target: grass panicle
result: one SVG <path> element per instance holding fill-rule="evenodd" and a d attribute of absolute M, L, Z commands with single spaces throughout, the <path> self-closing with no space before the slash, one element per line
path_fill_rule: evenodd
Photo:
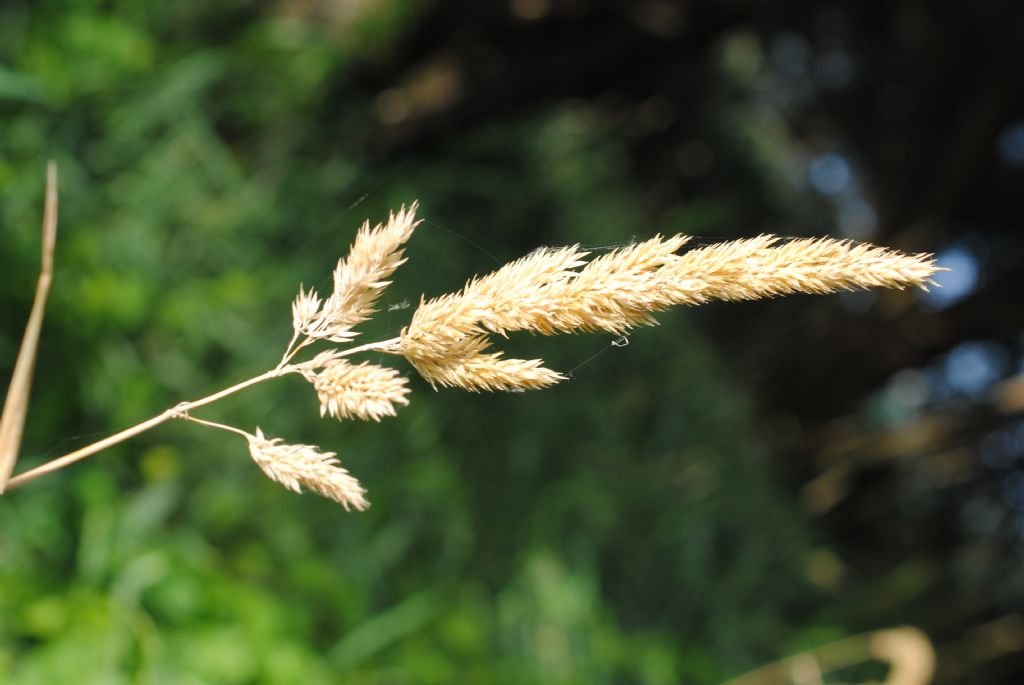
<path fill-rule="evenodd" d="M 77 461 L 174 417 L 243 435 L 253 459 L 267 476 L 294 492 L 313 491 L 359 512 L 369 506 L 364 487 L 339 464 L 335 454 L 309 445 L 293 445 L 228 426 L 196 418 L 190 412 L 257 383 L 288 374 L 299 374 L 312 384 L 319 400 L 321 417 L 381 421 L 409 403 L 409 381 L 396 369 L 378 364 L 348 362 L 348 356 L 370 351 L 401 356 L 433 387 L 454 387 L 472 391 L 520 391 L 546 388 L 567 378 L 546 366 L 541 359 L 506 359 L 492 344 L 518 331 L 544 335 L 601 331 L 618 335 L 657 322 L 654 315 L 676 305 L 698 305 L 717 300 L 746 300 L 800 293 L 822 294 L 869 288 L 925 288 L 939 269 L 930 254 L 905 254 L 890 249 L 828 238 L 786 239 L 768 235 L 719 243 L 683 251 L 690 239 L 684 235 L 656 236 L 592 258 L 578 246 L 539 249 L 484 276 L 471 278 L 460 292 L 422 299 L 398 337 L 352 347 L 328 347 L 305 361 L 292 361 L 301 350 L 314 343 L 350 343 L 357 335 L 355 327 L 369 319 L 396 269 L 405 261 L 403 249 L 418 223 L 415 203 L 390 215 L 386 223 L 360 228 L 348 253 L 334 268 L 332 292 L 325 298 L 301 286 L 292 306 L 293 336 L 276 368 L 204 398 L 179 405 L 133 427 L 10 479 L 12 487 Z"/>

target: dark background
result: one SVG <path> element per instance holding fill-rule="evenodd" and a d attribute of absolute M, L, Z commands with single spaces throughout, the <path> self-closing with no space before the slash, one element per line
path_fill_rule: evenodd
<path fill-rule="evenodd" d="M 950 270 L 930 293 L 882 292 L 715 305 L 671 313 L 617 345 L 609 335 L 514 339 L 511 349 L 541 356 L 573 380 L 541 393 L 490 395 L 436 392 L 414 377 L 412 405 L 378 426 L 320 421 L 315 396 L 298 380 L 281 380 L 207 409 L 202 416 L 333 450 L 370 491 L 371 510 L 349 514 L 325 499 L 286 493 L 254 468 L 240 439 L 189 425 L 167 425 L 0 499 L 0 679 L 7 683 L 449 683 L 713 683 L 842 637 L 906 624 L 922 629 L 937 650 L 937 683 L 1018 683 L 1024 673 L 1024 345 L 1020 288 L 1024 189 L 1024 6 L 1020 2 L 711 2 L 548 0 L 473 1 L 81 2 L 0 2 L 0 377 L 9 377 L 33 293 L 46 159 L 60 164 L 61 197 L 56 276 L 40 351 L 21 469 L 274 366 L 290 334 L 289 303 L 300 282 L 322 286 L 360 223 L 419 198 L 424 220 L 364 342 L 397 334 L 421 294 L 437 295 L 540 245 L 580 243 L 597 251 L 657 233 L 689 232 L 702 241 L 763 234 L 839 236 L 937 255 Z M 886 676 L 884 667 L 868 664 L 840 674 L 848 683 Z"/>

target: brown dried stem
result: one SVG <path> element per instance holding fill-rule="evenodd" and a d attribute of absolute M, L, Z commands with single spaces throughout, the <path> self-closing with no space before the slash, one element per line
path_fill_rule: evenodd
<path fill-rule="evenodd" d="M 47 178 L 42 232 L 41 267 L 34 299 L 12 376 L 0 421 L 0 495 L 8 489 L 10 476 L 14 468 L 20 448 L 30 395 L 32 374 L 48 295 L 52 281 L 58 209 L 57 167 L 55 162 L 50 161 L 47 166 Z"/>

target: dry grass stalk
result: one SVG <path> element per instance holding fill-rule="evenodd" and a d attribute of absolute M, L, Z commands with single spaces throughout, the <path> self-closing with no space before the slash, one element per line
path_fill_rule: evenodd
<path fill-rule="evenodd" d="M 49 290 L 52 282 L 53 262 L 56 240 L 58 206 L 57 183 L 57 165 L 51 160 L 47 167 L 47 177 L 42 232 L 41 265 L 34 299 L 8 390 L 0 422 L 0 495 L 6 490 L 8 481 L 16 463 L 27 413 L 33 371 Z"/>
<path fill-rule="evenodd" d="M 785 240 L 771 236 L 731 241 L 679 253 L 689 240 L 686 236 L 656 237 L 591 258 L 577 246 L 540 249 L 487 275 L 470 280 L 461 291 L 422 301 L 398 338 L 342 349 L 330 348 L 303 362 L 291 362 L 298 352 L 315 341 L 349 342 L 356 336 L 355 327 L 369 318 L 392 273 L 405 261 L 401 250 L 416 226 L 415 204 L 391 214 L 384 225 L 361 227 L 348 254 L 335 268 L 333 292 L 325 299 L 301 288 L 292 308 L 294 335 L 276 368 L 200 400 L 183 403 L 141 424 L 11 479 L 12 486 L 60 468 L 172 418 L 184 418 L 244 436 L 254 460 L 270 478 L 297 492 L 304 487 L 360 511 L 368 506 L 362 486 L 329 454 L 307 445 L 290 445 L 237 429 L 189 416 L 190 411 L 257 383 L 294 372 L 306 378 L 317 392 L 321 416 L 378 421 L 408 403 L 408 381 L 393 368 L 368 363 L 352 364 L 344 358 L 360 352 L 373 351 L 402 355 L 433 386 L 459 387 L 472 391 L 515 391 L 545 388 L 566 378 L 537 360 L 508 359 L 490 348 L 494 339 L 520 330 L 546 335 L 600 330 L 620 335 L 634 327 L 655 324 L 654 314 L 675 305 L 697 305 L 713 300 L 744 300 L 799 292 L 822 293 L 873 287 L 925 287 L 938 269 L 930 255 L 911 255 L 830 238 Z"/>

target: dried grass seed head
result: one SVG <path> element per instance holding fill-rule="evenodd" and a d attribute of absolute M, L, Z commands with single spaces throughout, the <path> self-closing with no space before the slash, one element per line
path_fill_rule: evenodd
<path fill-rule="evenodd" d="M 255 435 L 247 435 L 250 453 L 256 464 L 270 479 L 297 493 L 301 493 L 303 488 L 329 498 L 339 503 L 347 510 L 354 509 L 362 512 L 370 506 L 365 496 L 366 490 L 346 469 L 341 468 L 334 452 L 320 452 L 315 446 L 285 444 L 279 439 L 267 439 L 258 427 Z"/>
<path fill-rule="evenodd" d="M 504 359 L 501 352 L 471 355 L 461 358 L 409 358 L 419 374 L 433 386 L 456 387 L 473 392 L 488 391 L 520 391 L 542 389 L 564 380 L 565 376 L 543 366 L 543 360 Z"/>
<path fill-rule="evenodd" d="M 666 289 L 678 304 L 698 304 L 711 300 L 743 300 L 799 293 L 826 294 L 838 291 L 880 287 L 901 289 L 912 286 L 926 288 L 932 275 L 939 270 L 932 256 L 927 254 L 907 254 L 873 246 L 828 238 L 782 241 L 776 236 L 761 236 L 701 248 L 684 254 L 662 274 Z"/>
<path fill-rule="evenodd" d="M 488 275 L 470 280 L 462 291 L 423 301 L 402 333 L 399 349 L 431 384 L 452 385 L 473 390 L 543 387 L 563 378 L 532 360 L 502 360 L 498 354 L 483 354 L 489 333 L 501 335 L 521 330 L 544 334 L 600 330 L 620 334 L 634 327 L 656 323 L 653 314 L 679 304 L 696 305 L 712 300 L 752 299 L 800 292 L 825 293 L 859 288 L 925 286 L 938 269 L 931 254 L 909 254 L 830 238 L 786 240 L 767 235 L 722 243 L 677 254 L 689 240 L 688 236 L 657 237 L 617 249 L 584 263 L 585 253 L 574 247 L 539 250 Z"/>
<path fill-rule="evenodd" d="M 396 405 L 406 406 L 409 402 L 407 396 L 410 392 L 405 378 L 395 369 L 364 362 L 356 366 L 342 359 L 331 359 L 319 373 L 314 373 L 311 379 L 317 392 L 321 404 L 320 411 L 321 416 L 328 414 L 337 419 L 357 419 L 379 421 L 383 416 L 396 416 Z"/>
<path fill-rule="evenodd" d="M 301 290 L 293 305 L 293 324 L 296 333 L 314 339 L 324 339 L 336 342 L 348 342 L 357 335 L 352 328 L 366 320 L 376 311 L 374 306 L 384 289 L 390 283 L 388 279 L 405 260 L 402 247 L 412 234 L 419 222 L 415 218 L 417 202 L 407 208 L 403 206 L 397 213 L 391 213 L 387 222 L 371 228 L 367 221 L 359 230 L 347 256 L 339 261 L 333 273 L 334 288 L 330 296 L 321 301 L 314 289 L 307 292 Z"/>

